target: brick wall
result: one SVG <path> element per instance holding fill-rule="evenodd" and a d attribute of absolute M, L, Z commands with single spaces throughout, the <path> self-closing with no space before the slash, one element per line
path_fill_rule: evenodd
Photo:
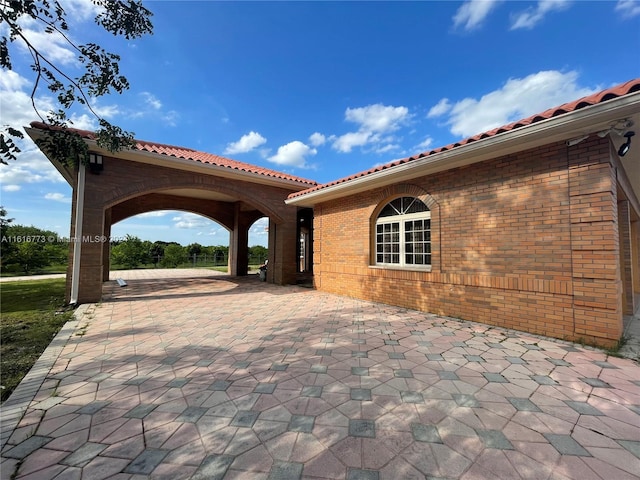
<path fill-rule="evenodd" d="M 555 337 L 605 345 L 613 345 L 622 334 L 621 292 L 615 176 L 609 162 L 609 140 L 595 137 L 574 147 L 559 143 L 462 168 L 414 179 L 410 182 L 374 190 L 318 205 L 315 209 L 314 273 L 317 289 Z M 428 204 L 432 213 L 432 272 L 423 272 L 372 267 L 371 229 L 379 207 L 394 197 L 406 194 L 418 196 Z"/>

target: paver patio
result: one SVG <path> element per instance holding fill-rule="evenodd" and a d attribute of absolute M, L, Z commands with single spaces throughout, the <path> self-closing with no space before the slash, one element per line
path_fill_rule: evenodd
<path fill-rule="evenodd" d="M 104 302 L 81 307 L 78 320 L 67 325 L 11 398 L 2 407 L 2 479 L 90 479 L 466 479 L 624 480 L 640 478 L 640 364 L 608 355 L 603 351 L 455 319 L 327 294 L 296 286 L 281 287 L 260 282 L 256 276 L 237 278 L 190 270 L 157 280 L 158 271 L 132 273 L 125 288 L 112 281 L 104 285 Z"/>

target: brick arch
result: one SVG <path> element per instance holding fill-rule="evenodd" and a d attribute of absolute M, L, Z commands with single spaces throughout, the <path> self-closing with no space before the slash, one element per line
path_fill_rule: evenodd
<path fill-rule="evenodd" d="M 134 209 L 137 203 L 154 195 L 161 207 L 138 211 L 130 216 L 154 210 L 164 209 L 185 210 L 185 208 L 171 206 L 171 200 L 179 205 L 181 200 L 189 197 L 179 197 L 170 193 L 172 190 L 189 189 L 213 191 L 227 195 L 249 204 L 261 213 L 260 217 L 266 216 L 276 223 L 282 222 L 282 217 L 273 206 L 273 199 L 264 200 L 265 196 L 262 189 L 253 194 L 250 188 L 239 189 L 235 186 L 226 185 L 221 182 L 210 182 L 214 185 L 208 185 L 209 181 L 196 184 L 192 181 L 175 182 L 170 180 L 166 186 L 154 185 L 154 182 L 134 183 L 130 186 L 119 186 L 112 190 L 112 196 L 104 198 L 104 208 L 113 208 L 119 205 L 131 205 Z M 186 209 L 209 218 L 209 213 L 197 211 L 198 205 L 191 206 Z M 198 199 L 190 199 L 197 202 L 219 204 L 229 202 L 220 202 Z M 211 218 L 225 226 L 229 225 L 222 219 Z M 114 223 L 128 217 L 124 217 L 113 221 Z"/>
<path fill-rule="evenodd" d="M 111 225 L 133 216 L 157 210 L 173 210 L 184 211 L 201 215 L 223 226 L 229 230 L 233 230 L 234 220 L 233 210 L 228 202 L 211 200 L 204 201 L 198 198 L 176 196 L 166 193 L 153 192 L 133 197 L 111 206 Z M 255 217 L 254 222 L 258 219 L 270 215 L 259 210 L 246 212 L 251 218 Z"/>
<path fill-rule="evenodd" d="M 395 199 L 404 196 L 417 198 L 424 202 L 431 211 L 439 207 L 439 206 L 435 198 L 428 193 L 422 188 L 416 185 L 410 184 L 400 184 L 387 187 L 379 191 L 372 200 L 371 210 L 369 214 L 369 218 L 374 224 L 380 212 L 386 205 L 386 204 Z"/>

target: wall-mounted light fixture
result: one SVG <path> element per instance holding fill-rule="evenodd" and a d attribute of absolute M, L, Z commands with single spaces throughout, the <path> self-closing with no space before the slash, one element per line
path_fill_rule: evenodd
<path fill-rule="evenodd" d="M 88 166 L 91 173 L 98 174 L 102 171 L 104 167 L 102 155 L 91 153 L 89 155 L 89 162 Z"/>
<path fill-rule="evenodd" d="M 634 124 L 633 120 L 629 119 L 622 119 L 610 125 L 608 129 L 598 132 L 597 135 L 602 138 L 603 138 L 610 134 L 615 134 L 619 136 L 623 136 L 624 131 L 629 128 L 633 126 Z"/>
<path fill-rule="evenodd" d="M 622 157 L 626 155 L 630 149 L 631 139 L 635 134 L 635 132 L 631 131 L 629 131 L 624 134 L 625 139 L 626 137 L 626 142 L 619 147 L 618 154 L 621 158 Z"/>

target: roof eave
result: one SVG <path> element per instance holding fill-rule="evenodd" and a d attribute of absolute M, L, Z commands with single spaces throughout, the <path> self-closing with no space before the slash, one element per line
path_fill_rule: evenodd
<path fill-rule="evenodd" d="M 608 129 L 615 121 L 638 115 L 640 108 L 640 91 L 547 119 L 444 151 L 413 160 L 339 183 L 298 195 L 285 201 L 289 205 L 312 207 L 319 203 L 404 181 L 414 178 L 468 165 L 529 149 Z"/>
<path fill-rule="evenodd" d="M 194 172 L 207 175 L 214 175 L 220 177 L 240 180 L 257 184 L 282 188 L 293 191 L 299 191 L 310 188 L 310 183 L 256 173 L 184 158 L 170 156 L 163 154 L 134 149 L 115 152 L 99 147 L 95 140 L 85 138 L 84 140 L 93 152 L 107 156 L 140 163 L 171 168 Z M 71 186 L 73 182 L 73 177 L 69 169 L 53 158 L 43 152 Z M 42 137 L 42 130 L 31 127 L 25 127 L 26 131 L 34 141 Z"/>

